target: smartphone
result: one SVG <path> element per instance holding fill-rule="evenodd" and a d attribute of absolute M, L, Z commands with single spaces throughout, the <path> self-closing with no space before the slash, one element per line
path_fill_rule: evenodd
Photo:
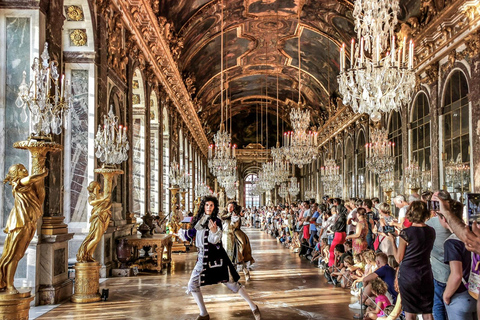
<path fill-rule="evenodd" d="M 429 200 L 428 202 L 427 200 L 427 210 L 431 211 L 435 211 L 436 212 L 440 210 L 440 206 L 438 201 Z"/>
<path fill-rule="evenodd" d="M 472 225 L 475 220 L 478 223 L 480 223 L 480 194 L 478 193 L 467 193 L 466 195 L 467 207 L 467 216 L 469 223 L 470 227 Z"/>
<path fill-rule="evenodd" d="M 383 228 L 383 232 L 386 233 L 395 233 L 395 227 L 393 226 L 384 226 Z"/>

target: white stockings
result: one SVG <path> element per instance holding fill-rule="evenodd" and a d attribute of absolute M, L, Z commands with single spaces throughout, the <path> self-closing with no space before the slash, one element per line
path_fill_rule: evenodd
<path fill-rule="evenodd" d="M 208 314 L 204 301 L 203 296 L 201 292 L 191 292 L 194 298 L 194 299 L 198 306 L 200 311 L 200 316 L 205 316 Z"/>

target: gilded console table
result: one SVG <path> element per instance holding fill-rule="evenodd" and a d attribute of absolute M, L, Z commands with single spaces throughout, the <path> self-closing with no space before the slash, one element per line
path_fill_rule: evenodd
<path fill-rule="evenodd" d="M 171 263 L 172 243 L 172 234 L 155 234 L 151 237 L 145 238 L 141 238 L 140 233 L 126 237 L 128 243 L 134 250 L 134 263 L 138 265 L 140 270 L 156 270 L 161 273 L 164 263 Z M 144 247 L 151 247 L 152 249 L 153 255 L 149 256 L 147 251 L 144 256 L 139 256 L 139 250 Z M 165 248 L 167 251 L 167 259 L 162 259 Z"/>

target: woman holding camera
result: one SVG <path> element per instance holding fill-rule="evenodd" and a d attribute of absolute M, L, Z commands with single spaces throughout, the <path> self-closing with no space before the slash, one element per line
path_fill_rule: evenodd
<path fill-rule="evenodd" d="M 356 226 L 356 230 L 355 234 L 348 235 L 345 240 L 352 239 L 352 246 L 354 254 L 360 254 L 367 249 L 368 245 L 366 238 L 368 230 L 365 219 L 366 211 L 364 208 L 358 208 L 357 213 L 357 217 L 358 221 Z"/>
<path fill-rule="evenodd" d="M 389 233 L 388 237 L 394 249 L 396 261 L 400 262 L 398 276 L 398 280 L 403 309 L 405 311 L 407 320 L 415 320 L 417 314 L 422 314 L 424 320 L 433 320 L 432 311 L 433 307 L 434 291 L 433 275 L 430 260 L 430 256 L 433 246 L 436 234 L 433 228 L 424 223 L 430 217 L 430 213 L 425 203 L 421 201 L 413 201 L 409 207 L 405 217 L 413 224 L 408 228 L 403 229 L 400 234 L 400 239 L 398 249 L 395 243 L 395 237 Z"/>

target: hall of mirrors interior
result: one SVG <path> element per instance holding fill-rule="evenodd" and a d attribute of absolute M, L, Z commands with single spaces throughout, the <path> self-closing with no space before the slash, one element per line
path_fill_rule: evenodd
<path fill-rule="evenodd" d="M 388 204 L 394 216 L 399 214 L 393 198 L 430 191 L 447 190 L 452 199 L 466 204 L 469 195 L 480 190 L 480 90 L 480 1 L 458 0 L 66 0 L 6 1 L 0 1 L 0 175 L 5 181 L 0 190 L 0 253 L 0 312 L 7 319 L 28 319 L 28 306 L 97 303 L 102 297 L 101 279 L 169 276 L 175 269 L 191 271 L 188 257 L 197 251 L 179 238 L 177 231 L 188 227 L 204 196 L 217 196 L 220 212 L 233 200 L 245 209 L 297 204 L 306 199 L 377 199 Z M 102 295 L 116 296 L 113 287 Z M 262 250 L 252 241 L 253 254 Z"/>

